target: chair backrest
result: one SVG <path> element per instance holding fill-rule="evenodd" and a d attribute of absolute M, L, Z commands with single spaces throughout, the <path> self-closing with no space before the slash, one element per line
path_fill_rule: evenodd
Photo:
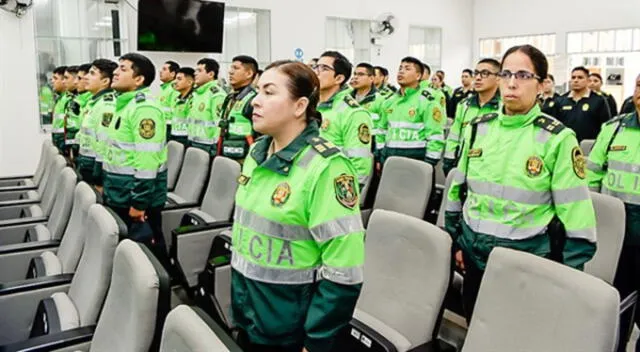
<path fill-rule="evenodd" d="M 40 158 L 33 176 L 33 180 L 34 184 L 39 185 L 43 177 L 48 161 L 51 157 L 50 149 L 53 145 L 50 139 L 46 138 L 42 144 Z"/>
<path fill-rule="evenodd" d="M 58 194 L 55 199 L 47 225 L 51 237 L 49 238 L 56 240 L 60 240 L 68 223 L 73 203 L 74 191 L 78 178 L 76 172 L 69 167 L 65 167 L 62 172 L 57 185 L 56 190 Z"/>
<path fill-rule="evenodd" d="M 172 352 L 176 351 L 187 352 L 196 352 L 213 351 L 220 352 L 241 351 L 239 347 L 233 342 L 229 336 L 216 326 L 214 321 L 202 312 L 193 309 L 185 305 L 179 305 L 168 314 L 163 331 L 160 352 Z"/>
<path fill-rule="evenodd" d="M 95 352 L 110 351 L 147 352 L 154 342 L 154 335 L 160 336 L 166 316 L 170 299 L 170 281 L 168 275 L 150 251 L 142 245 L 127 239 L 122 241 L 118 246 L 116 250 L 109 291 L 91 343 L 91 351 Z M 162 315 L 159 308 L 166 304 L 167 311 Z"/>
<path fill-rule="evenodd" d="M 582 140 L 580 143 L 580 147 L 582 150 L 585 156 L 588 156 L 590 153 L 595 143 L 595 140 Z"/>
<path fill-rule="evenodd" d="M 74 191 L 73 204 L 70 217 L 59 247 L 57 252 L 57 256 L 61 264 L 63 273 L 71 273 L 75 272 L 79 260 L 83 249 L 86 234 L 91 233 L 87 230 L 86 221 L 90 207 L 97 202 L 97 194 L 89 185 L 84 182 L 79 182 Z"/>
<path fill-rule="evenodd" d="M 126 233 L 126 224 L 111 211 L 99 204 L 95 204 L 90 207 L 85 227 L 86 239 L 81 258 L 67 294 L 76 307 L 81 327 L 95 324 L 109 287 L 114 256 L 120 235 Z"/>
<path fill-rule="evenodd" d="M 373 209 L 381 209 L 393 211 L 422 219 L 424 216 L 433 185 L 433 167 L 429 164 L 425 162 L 401 157 L 390 157 L 385 163 L 383 170 L 379 187 L 376 196 Z"/>
<path fill-rule="evenodd" d="M 168 153 L 167 162 L 167 187 L 172 190 L 175 186 L 181 169 L 184 157 L 184 145 L 178 142 L 174 141 L 169 141 L 167 144 Z"/>
<path fill-rule="evenodd" d="M 616 345 L 619 309 L 619 295 L 616 289 L 602 280 L 564 265 L 528 253 L 497 247 L 490 254 L 471 322 L 462 352 L 485 351 L 499 352 L 524 351 L 573 351 L 590 352 L 613 351 Z"/>
<path fill-rule="evenodd" d="M 231 219 L 234 208 L 235 195 L 238 185 L 237 180 L 241 172 L 240 164 L 236 161 L 225 157 L 216 157 L 213 162 L 206 192 L 202 203 L 201 210 L 210 215 L 218 221 L 227 220 Z"/>
<path fill-rule="evenodd" d="M 372 170 L 370 174 L 366 179 L 360 190 L 360 204 L 361 208 L 364 206 L 367 198 L 367 195 L 370 189 L 372 183 L 375 176 L 375 160 L 376 159 L 372 158 L 372 165 L 371 170 Z"/>
<path fill-rule="evenodd" d="M 37 192 L 41 197 L 45 189 L 47 183 L 52 173 L 51 169 L 52 169 L 55 160 L 58 155 L 58 148 L 51 146 L 47 150 L 48 157 L 45 162 L 43 174 L 41 179 L 38 185 Z"/>
<path fill-rule="evenodd" d="M 56 187 L 61 176 L 62 172 L 66 165 L 66 161 L 63 156 L 59 155 L 54 158 L 54 160 L 50 171 L 51 173 L 48 179 L 44 190 L 41 194 L 41 198 L 40 207 L 42 211 L 45 216 L 49 216 L 52 210 L 54 202 L 59 193 Z"/>
<path fill-rule="evenodd" d="M 447 201 L 448 197 L 448 193 L 455 174 L 454 169 L 452 169 L 449 174 L 446 178 L 444 191 L 436 223 L 437 226 L 443 228 L 445 224 L 445 214 Z"/>
<path fill-rule="evenodd" d="M 374 210 L 369 223 L 365 245 L 366 253 L 364 270 L 365 274 L 364 284 L 358 301 L 354 317 L 380 333 L 397 347 L 405 346 L 409 349 L 430 341 L 440 316 L 442 306 L 449 282 L 451 263 L 451 239 L 449 235 L 434 225 L 407 215 L 383 210 Z"/>
<path fill-rule="evenodd" d="M 209 169 L 210 158 L 208 153 L 198 148 L 188 148 L 185 154 L 184 161 L 181 168 L 180 175 L 173 193 L 174 193 L 183 199 L 188 202 L 194 202 L 198 201 L 205 184 Z"/>
<path fill-rule="evenodd" d="M 611 284 L 613 283 L 624 240 L 626 219 L 624 203 L 618 199 L 607 195 L 591 192 L 591 196 L 596 215 L 597 249 L 595 254 L 591 260 L 585 264 L 584 271 L 602 279 Z"/>

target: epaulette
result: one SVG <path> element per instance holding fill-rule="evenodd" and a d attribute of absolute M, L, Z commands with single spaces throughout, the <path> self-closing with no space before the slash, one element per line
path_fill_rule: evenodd
<path fill-rule="evenodd" d="M 603 96 L 602 92 L 594 91 L 593 91 L 596 95 Z"/>
<path fill-rule="evenodd" d="M 539 115 L 541 116 L 536 117 L 533 124 L 553 134 L 558 134 L 566 128 L 561 122 L 551 117 L 543 115 Z"/>
<path fill-rule="evenodd" d="M 140 103 L 145 101 L 146 99 L 146 97 L 144 93 L 142 92 L 140 92 L 136 94 L 135 99 L 136 103 Z"/>
<path fill-rule="evenodd" d="M 604 123 L 608 125 L 622 120 L 628 116 L 630 114 L 621 114 L 611 119 Z"/>
<path fill-rule="evenodd" d="M 109 102 L 114 101 L 115 99 L 115 95 L 112 93 L 107 93 L 106 95 L 105 93 L 103 100 Z"/>
<path fill-rule="evenodd" d="M 421 94 L 429 100 L 434 100 L 435 98 L 429 91 L 425 89 L 426 90 L 422 90 Z"/>
<path fill-rule="evenodd" d="M 350 107 L 355 108 L 360 107 L 359 103 L 350 95 L 346 95 L 344 100 Z"/>
<path fill-rule="evenodd" d="M 494 119 L 499 116 L 498 115 L 497 113 L 490 113 L 480 116 L 477 117 L 471 120 L 470 123 L 471 125 L 483 123 Z"/>
<path fill-rule="evenodd" d="M 212 85 L 210 88 L 211 93 L 213 94 L 217 94 L 220 90 L 216 85 Z"/>
<path fill-rule="evenodd" d="M 337 153 L 341 150 L 332 143 L 325 139 L 321 137 L 310 137 L 308 140 L 309 144 L 320 154 L 325 158 Z"/>

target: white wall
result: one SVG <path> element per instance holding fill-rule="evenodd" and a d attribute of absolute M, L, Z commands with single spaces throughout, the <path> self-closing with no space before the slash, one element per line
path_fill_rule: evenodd
<path fill-rule="evenodd" d="M 408 51 L 408 30 L 410 25 L 439 26 L 443 28 L 442 55 L 443 69 L 448 72 L 458 72 L 471 63 L 472 48 L 469 44 L 472 39 L 473 23 L 473 0 L 425 0 L 421 1 L 403 0 L 386 1 L 358 0 L 226 0 L 227 6 L 266 9 L 271 11 L 271 60 L 287 58 L 294 59 L 294 50 L 299 47 L 304 50 L 306 60 L 321 53 L 325 45 L 325 20 L 326 16 L 361 19 L 372 19 L 383 12 L 392 12 L 398 17 L 400 25 L 395 34 L 382 49 L 379 56 L 373 54 L 372 62 L 390 68 L 394 77 L 399 61 Z M 0 176 L 28 173 L 34 169 L 39 153 L 41 142 L 45 136 L 39 131 L 33 10 L 21 19 L 0 10 L 0 107 Z M 192 65 L 203 55 L 167 53 L 154 53 L 149 55 L 157 65 L 168 59 L 176 59 L 179 63 Z M 127 31 L 131 44 L 135 43 L 135 16 L 123 14 L 121 20 L 129 22 Z M 133 4 L 136 0 L 127 0 Z"/>

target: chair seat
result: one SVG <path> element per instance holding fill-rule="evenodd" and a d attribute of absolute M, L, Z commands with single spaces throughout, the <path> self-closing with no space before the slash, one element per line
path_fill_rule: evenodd
<path fill-rule="evenodd" d="M 176 204 L 184 204 L 188 202 L 183 198 L 172 192 L 169 192 L 167 195 L 168 199 L 169 199 Z"/>
<path fill-rule="evenodd" d="M 404 352 L 408 351 L 412 347 L 411 342 L 398 331 L 390 327 L 383 322 L 371 315 L 361 310 L 356 308 L 354 312 L 354 318 L 355 318 L 380 334 L 395 346 L 398 352 Z"/>
<path fill-rule="evenodd" d="M 61 263 L 59 259 L 53 252 L 48 251 L 41 253 L 40 257 L 44 266 L 46 276 L 50 276 L 62 274 L 63 272 Z"/>
<path fill-rule="evenodd" d="M 52 295 L 51 297 L 53 300 L 57 311 L 61 329 L 61 331 L 65 331 L 76 328 L 80 327 L 80 319 L 76 308 L 74 304 L 66 293 L 59 292 Z"/>
<path fill-rule="evenodd" d="M 217 221 L 218 220 L 209 214 L 201 210 L 197 209 L 189 212 L 189 214 L 192 214 L 202 219 L 206 222 L 209 223 Z"/>

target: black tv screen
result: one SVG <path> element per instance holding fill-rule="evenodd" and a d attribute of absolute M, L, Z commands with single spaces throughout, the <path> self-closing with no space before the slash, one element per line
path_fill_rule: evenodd
<path fill-rule="evenodd" d="M 140 0 L 138 7 L 138 51 L 169 51 L 215 53 L 222 53 L 225 3 L 197 0 Z"/>

